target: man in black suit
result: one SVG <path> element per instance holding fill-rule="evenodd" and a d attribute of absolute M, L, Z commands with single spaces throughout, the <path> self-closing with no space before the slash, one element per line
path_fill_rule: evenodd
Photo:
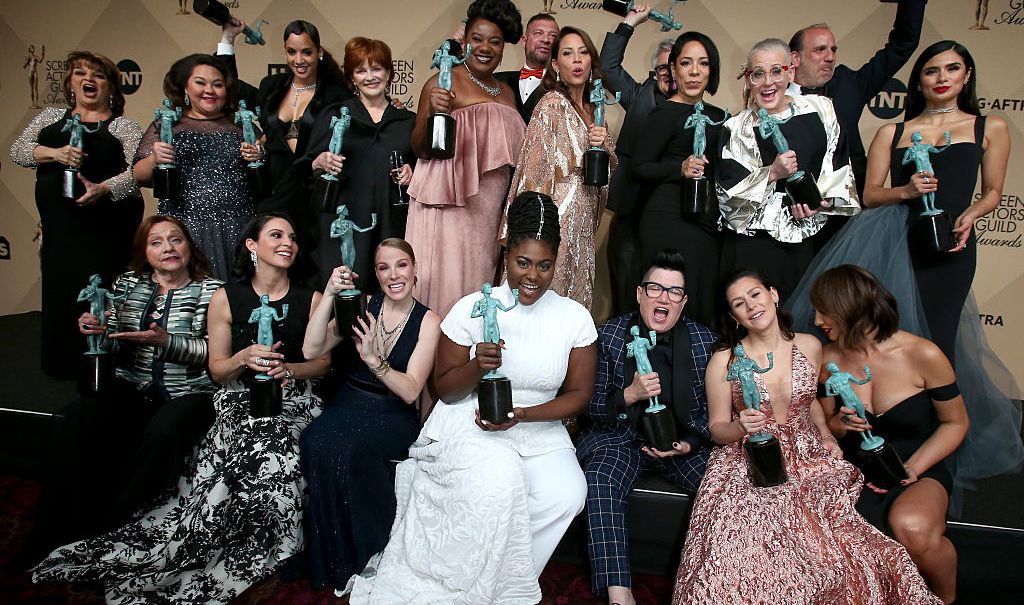
<path fill-rule="evenodd" d="M 637 3 L 614 31 L 607 33 L 600 54 L 601 66 L 606 75 L 606 87 L 621 93 L 620 104 L 626 112 L 616 145 L 618 168 L 612 177 L 609 187 L 607 208 L 615 214 L 610 225 L 608 255 L 612 286 L 612 301 L 615 314 L 620 314 L 636 309 L 635 286 L 641 276 L 641 265 L 646 259 L 639 258 L 638 224 L 640 212 L 635 206 L 637 188 L 630 176 L 630 159 L 641 135 L 641 127 L 648 115 L 672 93 L 668 57 L 675 38 L 666 38 L 660 42 L 652 57 L 652 70 L 643 82 L 637 82 L 622 66 L 626 47 L 636 27 L 648 20 L 651 5 Z"/>
<path fill-rule="evenodd" d="M 558 24 L 550 14 L 541 13 L 530 18 L 524 31 L 525 65 L 521 70 L 500 72 L 494 74 L 496 78 L 510 86 L 515 94 L 517 108 L 525 122 L 529 122 L 534 108 L 545 91 L 540 85 L 551 58 L 551 53 L 559 32 Z"/>

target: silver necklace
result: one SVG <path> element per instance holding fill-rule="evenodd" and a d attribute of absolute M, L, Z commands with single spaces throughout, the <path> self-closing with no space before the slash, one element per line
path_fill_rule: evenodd
<path fill-rule="evenodd" d="M 299 93 L 312 89 L 316 89 L 318 82 L 314 82 L 313 84 L 301 87 L 297 86 L 293 83 L 289 84 L 294 92 L 294 94 L 291 106 L 293 109 L 297 107 Z"/>
<path fill-rule="evenodd" d="M 958 108 L 955 106 L 950 107 L 941 108 L 935 109 L 926 109 L 923 111 L 927 114 L 935 115 L 936 114 L 947 114 L 953 112 Z"/>
<path fill-rule="evenodd" d="M 501 90 L 500 84 L 493 87 L 487 85 L 475 77 L 471 70 L 467 66 L 466 69 L 467 73 L 471 81 L 481 88 L 485 92 L 491 96 L 496 97 L 500 94 Z"/>

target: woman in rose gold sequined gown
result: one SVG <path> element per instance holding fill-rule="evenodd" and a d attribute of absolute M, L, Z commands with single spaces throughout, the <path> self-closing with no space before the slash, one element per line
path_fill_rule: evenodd
<path fill-rule="evenodd" d="M 854 510 L 864 479 L 857 469 L 841 459 L 841 451 L 828 430 L 815 394 L 822 347 L 814 337 L 790 331 L 788 315 L 777 312 L 778 293 L 750 271 L 728 281 L 726 296 L 730 312 L 722 331 L 723 348 L 713 356 L 706 371 L 711 434 L 720 445 L 712 454 L 694 508 L 673 597 L 673 605 L 772 603 L 799 604 L 932 604 L 943 603 L 931 593 L 904 548 L 873 527 Z M 784 485 L 762 488 L 752 486 L 741 444 L 746 435 L 765 429 L 779 438 L 789 479 Z M 733 345 L 741 343 L 759 367 L 768 367 L 767 353 L 774 353 L 774 369 L 754 376 L 762 399 L 761 412 L 744 409 L 740 386 L 724 381 Z"/>
<path fill-rule="evenodd" d="M 537 191 L 550 195 L 559 208 L 562 241 L 558 253 L 552 290 L 591 309 L 596 272 L 597 230 L 607 199 L 607 187 L 586 186 L 583 182 L 583 154 L 593 145 L 605 148 L 610 153 L 610 170 L 614 171 L 616 164 L 614 145 L 605 127 L 594 126 L 594 104 L 589 101 L 592 81 L 602 78 L 597 50 L 586 33 L 576 28 L 563 27 L 555 44 L 552 69 L 546 71 L 542 85 L 549 90 L 539 101 L 529 122 L 508 198 L 509 204 L 522 191 Z"/>

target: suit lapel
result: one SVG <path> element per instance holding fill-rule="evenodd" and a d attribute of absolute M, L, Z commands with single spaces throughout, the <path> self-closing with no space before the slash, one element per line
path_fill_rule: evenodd
<path fill-rule="evenodd" d="M 693 372 L 692 343 L 687 323 L 684 317 L 680 317 L 674 329 L 672 340 L 673 347 L 672 374 L 672 381 L 673 399 L 672 406 L 676 424 L 680 431 L 690 432 L 690 410 L 692 403 L 693 386 L 692 381 Z"/>

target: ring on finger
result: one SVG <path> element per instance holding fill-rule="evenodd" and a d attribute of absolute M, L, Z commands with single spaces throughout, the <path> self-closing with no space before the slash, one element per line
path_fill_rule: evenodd
<path fill-rule="evenodd" d="M 850 416 L 845 414 L 841 416 L 841 421 L 845 424 L 849 424 L 850 420 Z"/>

